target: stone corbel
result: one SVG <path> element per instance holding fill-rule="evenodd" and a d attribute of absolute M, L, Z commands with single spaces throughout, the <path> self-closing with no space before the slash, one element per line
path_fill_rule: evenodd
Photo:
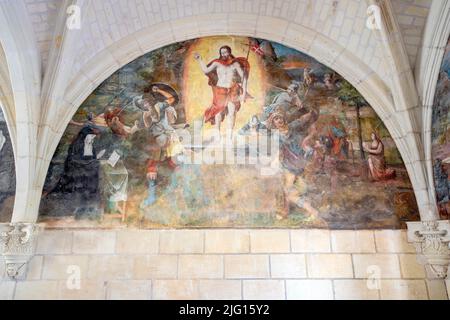
<path fill-rule="evenodd" d="M 34 254 L 38 230 L 38 226 L 36 224 L 22 223 L 15 223 L 11 224 L 0 224 L 0 255 L 2 258 L 4 265 L 5 274 L 0 276 L 14 280 L 18 280 L 22 279 L 26 276 L 27 266 L 29 262 Z"/>
<path fill-rule="evenodd" d="M 421 222 L 408 222 L 408 241 L 414 244 L 418 255 L 418 262 L 424 265 L 429 279 L 445 279 L 449 276 L 448 272 L 450 263 L 450 221 L 423 221 Z"/>

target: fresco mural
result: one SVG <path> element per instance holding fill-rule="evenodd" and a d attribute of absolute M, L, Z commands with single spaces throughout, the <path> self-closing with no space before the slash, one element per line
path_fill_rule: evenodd
<path fill-rule="evenodd" d="M 442 66 L 440 72 L 436 90 L 432 121 L 432 149 L 433 167 L 436 196 L 439 210 L 442 219 L 448 219 L 450 211 L 450 202 L 449 179 L 448 173 L 450 168 L 450 79 L 450 38 L 447 45 Z"/>
<path fill-rule="evenodd" d="M 57 149 L 48 172 L 41 203 L 41 221 L 54 225 L 101 226 L 127 225 L 144 228 L 225 227 L 277 227 L 346 229 L 403 228 L 404 222 L 419 219 L 413 190 L 401 158 L 389 133 L 374 111 L 352 86 L 339 75 L 305 54 L 276 43 L 259 39 L 221 35 L 186 41 L 167 46 L 142 56 L 116 72 L 93 92 L 74 115 Z"/>
<path fill-rule="evenodd" d="M 4 115 L 0 108 L 0 223 L 10 222 L 11 220 L 14 204 L 16 184 L 15 181 L 15 166 L 13 149 L 10 138 L 9 133 Z"/>

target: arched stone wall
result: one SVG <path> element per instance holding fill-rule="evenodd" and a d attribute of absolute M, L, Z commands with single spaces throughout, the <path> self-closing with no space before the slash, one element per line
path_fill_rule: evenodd
<path fill-rule="evenodd" d="M 71 204 L 72 210 L 69 204 L 80 193 L 74 189 L 76 171 L 71 159 L 78 159 L 82 151 L 73 151 L 80 149 L 89 131 L 91 135 L 96 135 L 101 139 L 107 139 L 109 143 L 99 142 L 95 153 L 100 154 L 102 149 L 106 151 L 105 160 L 115 151 L 122 155 L 120 167 L 126 177 L 126 181 L 139 180 L 139 173 L 146 164 L 146 157 L 153 157 L 139 142 L 141 138 L 134 138 L 136 134 L 130 133 L 117 128 L 116 125 L 108 123 L 110 111 L 106 111 L 109 103 L 119 103 L 114 107 L 123 108 L 126 104 L 131 111 L 125 110 L 120 111 L 122 124 L 129 126 L 128 131 L 133 126 L 132 122 L 142 120 L 141 111 L 130 103 L 136 97 L 149 90 L 150 83 L 146 81 L 161 82 L 171 85 L 178 93 L 181 98 L 180 108 L 176 110 L 180 123 L 176 123 L 177 126 L 187 124 L 195 128 L 195 118 L 184 115 L 192 113 L 192 108 L 199 108 L 197 104 L 206 105 L 196 115 L 202 115 L 205 107 L 209 102 L 204 99 L 203 91 L 208 91 L 208 86 L 200 90 L 201 81 L 196 78 L 191 78 L 189 71 L 180 72 L 179 67 L 186 70 L 199 69 L 197 65 L 193 65 L 195 48 L 203 48 L 209 55 L 207 59 L 211 59 L 217 56 L 218 48 L 224 43 L 233 47 L 233 51 L 239 49 L 239 56 L 245 57 L 246 53 L 250 57 L 251 73 L 250 87 L 256 95 L 255 101 L 243 106 L 243 110 L 238 113 L 238 123 L 241 127 L 250 120 L 252 115 L 257 115 L 268 129 L 272 129 L 268 123 L 273 112 L 261 112 L 270 104 L 273 97 L 281 92 L 290 85 L 290 81 L 303 82 L 307 85 L 304 73 L 307 67 L 317 69 L 312 77 L 316 79 L 315 84 L 310 85 L 306 88 L 297 88 L 299 94 L 303 95 L 303 104 L 302 110 L 292 111 L 301 106 L 289 105 L 287 113 L 297 112 L 298 116 L 286 116 L 286 120 L 290 125 L 289 135 L 298 137 L 295 143 L 299 149 L 297 159 L 293 165 L 301 167 L 294 169 L 290 169 L 297 177 L 297 183 L 304 183 L 306 188 L 316 191 L 301 191 L 296 195 L 289 195 L 284 191 L 280 191 L 289 203 L 298 204 L 300 200 L 307 204 L 297 205 L 309 215 L 319 214 L 319 210 L 311 209 L 312 206 L 329 207 L 320 214 L 340 216 L 342 207 L 338 204 L 341 200 L 349 205 L 345 211 L 349 214 L 348 218 L 343 217 L 326 219 L 318 218 L 323 220 L 324 225 L 333 228 L 378 228 L 382 227 L 397 228 L 402 225 L 398 221 L 415 220 L 418 216 L 407 212 L 403 218 L 393 218 L 399 212 L 398 208 L 390 205 L 384 208 L 384 203 L 402 202 L 405 207 L 399 210 L 418 213 L 415 200 L 412 194 L 398 193 L 397 187 L 387 191 L 392 186 L 401 186 L 406 190 L 411 187 L 406 170 L 401 165 L 397 170 L 397 179 L 391 175 L 392 170 L 384 168 L 384 150 L 381 156 L 383 164 L 374 170 L 366 168 L 371 173 L 363 175 L 362 171 L 365 167 L 364 162 L 357 160 L 365 155 L 358 151 L 363 144 L 362 138 L 366 141 L 370 140 L 370 130 L 373 130 L 384 139 L 386 155 L 390 154 L 391 160 L 390 165 L 397 162 L 401 164 L 401 159 L 396 155 L 397 151 L 393 140 L 387 132 L 381 121 L 367 104 L 361 96 L 357 102 L 352 98 L 348 105 L 345 100 L 352 88 L 349 84 L 346 93 L 342 93 L 347 82 L 338 75 L 333 76 L 334 81 L 330 78 L 327 86 L 325 74 L 332 75 L 335 71 L 329 69 L 315 60 L 295 50 L 267 40 L 232 36 L 202 38 L 179 42 L 150 52 L 126 65 L 117 71 L 98 88 L 94 91 L 80 108 L 76 116 L 67 130 L 60 144 L 48 177 L 48 184 L 45 191 L 43 212 L 49 215 L 54 216 L 71 214 L 77 216 L 89 216 L 89 214 L 80 214 L 80 210 L 88 207 L 96 210 L 92 215 L 101 218 L 103 210 L 105 205 L 99 205 L 94 199 L 90 205 L 78 200 Z M 215 192 L 211 193 L 207 181 L 213 181 L 215 176 L 233 176 L 233 172 L 223 168 L 213 172 L 201 163 L 196 169 L 183 171 L 183 165 L 177 163 L 177 169 L 185 174 L 168 174 L 167 179 L 171 180 L 175 176 L 185 176 L 190 174 L 192 170 L 198 171 L 191 185 L 183 187 L 194 191 L 201 185 L 205 185 L 201 190 L 198 196 L 202 198 L 211 198 L 210 201 L 216 203 L 214 210 L 207 206 L 201 207 L 193 207 L 193 211 L 184 215 L 191 216 L 202 210 L 211 211 L 213 217 L 213 211 L 222 214 L 222 219 L 227 216 L 227 209 L 233 208 L 233 196 L 228 197 L 227 206 L 221 206 L 219 196 Z M 241 209 L 233 209 L 237 211 L 247 212 L 244 201 L 251 209 L 248 214 L 255 214 L 258 210 L 262 211 L 268 210 L 267 215 L 269 216 L 279 209 L 279 204 L 268 203 L 261 207 L 251 202 L 257 199 L 271 198 L 267 195 L 278 195 L 278 188 L 283 189 L 283 182 L 277 178 L 285 179 L 277 175 L 271 180 L 266 180 L 265 184 L 274 186 L 275 190 L 258 191 L 261 184 L 256 183 L 253 187 L 238 183 L 236 179 L 228 181 L 228 186 L 224 180 L 222 185 L 223 189 L 229 188 L 230 192 L 238 194 L 236 200 L 244 205 Z M 85 171 L 86 175 L 82 180 L 89 181 L 88 174 L 92 180 L 101 190 L 105 185 L 97 182 L 98 172 L 106 172 L 111 171 L 105 162 L 98 161 L 91 166 L 79 167 L 80 173 Z M 165 218 L 152 216 L 155 220 L 149 219 L 153 223 L 164 220 L 161 224 L 170 226 L 183 227 L 185 222 L 178 222 L 177 216 L 178 212 L 173 214 L 172 224 L 167 222 L 171 216 L 169 207 L 165 208 L 163 203 L 156 203 L 155 206 L 164 212 Z M 216 222 L 208 213 L 197 220 L 206 219 L 206 224 L 194 224 L 195 226 L 230 227 L 237 226 L 242 223 L 240 219 L 223 224 Z M 124 198 L 141 199 L 146 192 L 143 181 L 129 187 L 129 194 L 124 195 Z M 243 226 L 252 227 L 264 227 L 287 226 L 284 222 L 276 222 L 270 218 L 268 223 L 255 223 L 251 221 L 244 222 Z M 312 160 L 313 154 L 321 154 L 322 147 L 328 156 L 324 154 L 324 161 L 337 161 L 323 173 L 324 164 L 320 165 L 321 159 Z M 355 199 L 351 200 L 339 194 L 335 188 L 338 180 L 348 186 L 345 192 L 342 184 L 342 194 L 354 194 Z M 163 162 L 176 160 L 177 154 L 166 156 L 162 160 L 158 154 L 158 160 L 151 158 L 153 162 L 161 163 L 153 166 L 160 166 L 164 168 Z M 258 180 L 253 168 L 244 168 L 239 175 Z M 261 49 L 261 56 L 253 52 L 248 48 L 258 42 L 262 42 L 261 46 L 266 45 L 266 51 Z M 315 171 L 319 174 L 325 174 L 326 178 L 320 183 L 311 182 Z M 323 191 L 322 196 L 318 196 L 314 205 L 310 205 L 311 195 L 319 189 Z M 136 206 L 131 199 L 126 207 L 132 207 L 133 217 L 138 213 L 142 214 L 143 209 L 137 211 Z M 180 204 L 169 195 L 165 201 L 170 202 L 181 212 Z M 190 149 L 198 142 L 185 141 L 185 148 Z M 359 113 L 355 115 L 356 110 L 352 110 L 351 103 L 357 103 Z M 142 122 L 138 127 L 138 132 L 147 132 Z M 131 148 L 124 148 L 123 140 L 130 141 Z M 168 153 L 169 146 L 160 146 L 161 152 Z M 308 170 L 313 174 L 308 178 L 300 177 Z M 83 114 L 94 113 L 87 123 Z M 367 175 L 371 175 L 374 181 L 380 182 L 380 184 L 367 182 L 369 179 Z M 380 199 L 376 199 L 368 193 L 372 191 L 381 197 Z M 332 146 L 327 146 L 328 142 L 336 145 L 335 151 L 331 151 Z M 328 184 L 326 179 L 331 179 L 331 190 L 327 189 Z M 316 221 L 310 226 L 324 227 Z M 159 179 L 155 183 L 164 185 L 163 178 Z M 276 58 L 271 58 L 270 53 L 275 57 L 280 52 L 279 62 Z M 291 129 L 298 121 L 299 129 Z M 282 148 L 282 158 L 286 156 L 286 150 Z M 360 202 L 363 207 L 357 210 L 356 205 Z M 374 160 L 367 152 L 366 157 L 370 158 L 369 163 Z M 246 109 L 254 107 L 252 113 L 248 113 Z M 310 141 L 310 146 L 305 145 L 307 137 Z M 308 159 L 306 154 L 307 150 L 312 151 Z M 382 170 L 377 173 L 381 176 L 374 176 L 376 170 Z M 192 225 L 193 221 L 187 219 L 188 225 Z M 291 221 L 292 226 L 302 226 Z M 91 189 L 88 183 L 83 189 Z M 342 133 L 331 133 L 332 129 Z M 358 137 L 356 131 L 360 131 L 359 144 Z M 88 160 L 90 165 L 96 158 Z M 363 189 L 367 191 L 361 194 L 357 194 Z M 160 70 L 163 65 L 168 70 Z M 152 205 L 156 201 L 152 195 Z M 246 119 L 241 119 L 244 112 Z M 188 179 L 186 176 L 177 179 Z M 204 75 L 196 75 L 203 79 Z M 377 224 L 376 220 L 384 221 Z M 107 175 L 104 181 L 109 181 Z M 352 177 L 358 177 L 354 182 Z M 172 192 L 176 194 L 175 186 Z M 360 130 L 356 127 L 359 122 Z M 146 69 L 140 65 L 147 65 Z M 292 185 L 285 188 L 296 187 Z M 109 125 L 105 127 L 105 121 Z M 235 128 L 237 132 L 241 128 Z M 298 182 L 304 178 L 304 182 Z M 99 192 L 95 186 L 95 192 Z M 151 211 L 157 211 L 154 207 Z M 325 151 L 326 147 L 331 149 Z M 355 96 L 359 95 L 354 91 Z M 331 200 L 334 196 L 337 199 Z M 127 44 L 122 44 L 128 48 Z M 173 73 L 173 77 L 168 77 Z M 178 104 L 173 107 L 178 108 Z M 198 133 L 194 131 L 190 134 Z M 156 189 L 155 185 L 151 189 Z M 246 190 L 241 190 L 242 186 Z M 194 81 L 195 85 L 190 84 Z M 196 101 L 193 105 L 192 100 Z M 111 145 L 115 146 L 112 150 Z M 310 118 L 315 120 L 306 120 Z M 353 161 L 353 165 L 349 164 Z"/>
<path fill-rule="evenodd" d="M 13 211 L 16 185 L 15 176 L 15 163 L 13 145 L 11 140 L 7 123 L 2 110 L 0 108 L 0 223 L 6 223 L 11 221 Z"/>
<path fill-rule="evenodd" d="M 433 1 L 430 13 L 424 32 L 424 37 L 423 42 L 415 72 L 416 84 L 422 104 L 422 117 L 423 129 L 422 133 L 423 137 L 427 170 L 427 182 L 429 187 L 430 197 L 431 201 L 436 202 L 436 197 L 434 176 L 432 163 L 433 159 L 432 150 L 433 146 L 432 139 L 432 117 L 435 106 L 435 102 L 436 88 L 447 42 L 450 35 L 450 1 L 444 0 L 442 1 Z"/>
<path fill-rule="evenodd" d="M 34 24 L 36 31 L 48 28 L 45 41 L 52 39 L 50 56 L 43 72 L 35 67 L 41 63 L 38 50 L 34 49 L 35 37 L 40 35 L 24 25 L 33 13 L 31 1 L 1 1 L 0 32 L 2 41 L 8 39 L 7 55 L 14 58 L 0 64 L 2 68 L 7 64 L 15 78 L 6 85 L 0 84 L 2 91 L 12 83 L 10 104 L 4 103 L 14 145 L 37 141 L 36 151 L 20 151 L 21 183 L 21 200 L 14 213 L 13 222 L 36 222 L 42 186 L 54 149 L 76 109 L 95 88 L 115 71 L 135 57 L 148 52 L 145 48 L 155 43 L 154 49 L 181 40 L 206 35 L 231 34 L 267 38 L 300 49 L 303 41 L 307 48 L 315 48 L 313 55 L 328 65 L 337 60 L 342 67 L 341 74 L 346 76 L 374 106 L 387 106 L 377 111 L 390 126 L 405 160 L 416 192 L 423 221 L 436 219 L 431 168 L 431 145 L 422 138 L 424 130 L 431 122 L 430 104 L 423 102 L 423 107 L 410 102 L 416 98 L 415 90 L 395 90 L 391 78 L 404 79 L 407 87 L 411 78 L 403 55 L 395 51 L 406 44 L 409 53 L 416 54 L 409 44 L 416 45 L 417 38 L 408 36 L 403 42 L 401 34 L 394 30 L 395 38 L 391 44 L 388 38 L 379 39 L 377 31 L 365 30 L 366 6 L 376 2 L 369 0 L 311 1 L 307 0 L 259 1 L 186 0 L 182 4 L 149 0 L 126 1 L 134 6 L 124 5 L 111 10 L 112 1 L 80 0 L 58 1 L 59 14 L 55 28 L 44 21 Z M 127 287 L 122 296 L 131 297 L 136 286 L 144 285 L 150 287 L 152 297 L 163 298 L 180 297 L 180 291 L 192 293 L 182 296 L 186 298 L 204 297 L 209 299 L 223 293 L 228 298 L 227 291 L 216 288 L 229 288 L 230 282 L 219 280 L 206 292 L 198 287 L 203 281 L 177 280 L 183 267 L 200 264 L 213 265 L 208 257 L 198 257 L 199 252 L 230 255 L 230 248 L 243 257 L 213 257 L 222 279 L 240 274 L 242 267 L 251 266 L 264 269 L 262 274 L 254 270 L 238 283 L 236 297 L 260 298 L 260 293 L 269 293 L 270 298 L 276 297 L 272 279 L 255 283 L 254 278 L 274 276 L 276 272 L 291 272 L 290 266 L 308 264 L 307 269 L 300 267 L 300 277 L 304 277 L 303 273 L 319 280 L 301 282 L 289 280 L 275 284 L 280 297 L 309 297 L 316 286 L 327 285 L 325 298 L 346 296 L 350 290 L 352 297 L 368 297 L 366 292 L 361 293 L 360 287 L 365 287 L 366 266 L 381 263 L 383 274 L 388 278 L 378 297 L 389 298 L 436 297 L 431 282 L 420 280 L 425 275 L 415 264 L 414 248 L 407 244 L 405 232 L 378 231 L 356 232 L 301 230 L 290 231 L 258 230 L 237 232 L 230 230 L 224 232 L 192 231 L 157 232 L 101 231 L 45 232 L 39 242 L 38 254 L 30 265 L 30 281 L 1 283 L 3 297 L 31 298 L 54 297 L 73 297 L 72 293 L 59 292 L 66 282 L 66 268 L 78 261 L 87 268 L 87 254 L 100 263 L 89 263 L 89 271 L 103 276 L 97 283 L 89 282 L 88 292 L 104 297 L 106 280 L 114 280 L 117 261 L 111 254 L 124 254 L 123 259 L 129 261 L 131 252 L 122 248 L 130 248 L 138 261 L 143 252 L 163 255 L 141 262 L 142 272 L 147 274 L 159 260 L 163 270 L 173 270 L 168 281 L 161 281 L 153 274 L 147 283 L 108 281 L 107 296 L 111 297 L 114 287 Z M 92 29 L 65 33 L 66 7 L 72 4 L 80 6 Z M 423 19 L 428 11 L 421 4 L 412 0 L 408 2 Z M 120 45 L 131 43 L 127 36 L 139 36 L 134 47 L 139 53 L 130 52 Z M 429 21 L 445 25 L 440 15 L 431 15 Z M 431 41 L 427 49 L 439 51 L 443 47 Z M 409 31 L 406 21 L 411 17 L 408 13 L 401 22 L 403 28 Z M 438 28 L 427 33 L 442 37 L 442 31 Z M 425 230 L 413 228 L 409 233 L 419 235 Z M 343 55 L 328 52 L 329 44 Z M 420 79 L 417 86 L 436 82 Z M 433 7 L 438 3 L 449 4 L 447 0 L 433 0 Z M 24 2 L 30 6 L 29 15 L 24 14 Z M 41 88 L 40 79 L 44 79 L 42 98 L 37 88 Z M 165 254 L 179 253 L 167 262 Z M 138 15 L 139 19 L 123 19 L 128 15 Z M 282 252 L 294 253 L 288 257 L 277 255 Z M 17 111 L 23 118 L 16 120 L 13 116 Z M 356 281 L 335 279 L 351 278 L 352 271 Z M 191 276 L 198 279 L 199 275 L 184 274 L 187 280 Z M 86 299 L 86 290 L 76 292 Z M 299 262 L 298 252 L 307 253 Z M 328 55 L 330 63 L 326 63 L 322 54 Z M 11 38 L 19 40 L 11 47 Z M 104 59 L 105 64 L 100 64 L 96 58 Z M 20 65 L 31 73 L 22 72 Z M 6 15 L 12 5 L 12 15 Z M 224 243 L 213 239 L 228 239 Z M 278 256 L 284 261 L 276 264 Z M 394 50 L 385 48 L 393 44 Z M 95 41 L 101 38 L 102 46 Z M 28 48 L 21 52 L 16 48 Z M 425 169 L 424 158 L 429 166 Z M 324 32 L 310 32 L 319 29 Z"/>
<path fill-rule="evenodd" d="M 127 56 L 136 55 L 122 44 L 137 42 L 133 49 L 145 54 L 147 46 L 154 47 L 197 36 L 220 34 L 252 35 L 274 40 L 298 48 L 337 70 L 354 84 L 377 111 L 396 140 L 414 185 L 422 219 L 431 220 L 436 219 L 434 202 L 430 200 L 423 156 L 421 139 L 416 120 L 414 102 L 416 93 L 408 89 L 410 77 L 401 48 L 401 35 L 394 20 L 394 46 L 386 52 L 385 44 L 391 45 L 389 39 L 380 39 L 365 28 L 365 9 L 371 2 L 345 1 L 334 7 L 298 4 L 295 0 L 287 6 L 293 5 L 292 11 L 279 8 L 271 12 L 269 3 L 264 12 L 260 13 L 252 6 L 239 7 L 225 6 L 202 7 L 193 2 L 186 5 L 186 11 L 179 14 L 168 13 L 165 7 L 156 6 L 151 23 L 128 29 L 132 32 L 124 37 L 101 39 L 106 46 L 95 46 L 96 58 L 102 58 L 109 66 L 116 64 L 111 70 L 92 59 L 88 62 L 77 59 L 74 68 L 67 68 L 75 62 L 74 56 L 82 54 L 78 50 L 88 50 L 92 38 L 86 39 L 80 35 L 94 35 L 93 28 L 86 32 L 65 32 L 65 8 L 72 4 L 81 6 L 84 17 L 91 22 L 97 19 L 104 22 L 98 14 L 102 9 L 97 3 L 92 7 L 96 12 L 89 10 L 90 1 L 74 0 L 65 2 L 61 9 L 55 29 L 59 32 L 50 53 L 50 64 L 45 75 L 43 90 L 43 103 L 40 109 L 41 119 L 33 121 L 40 123 L 36 159 L 27 159 L 24 166 L 37 168 L 30 187 L 28 207 L 18 209 L 14 219 L 31 221 L 36 218 L 40 192 L 51 156 L 66 124 L 61 119 L 68 120 L 82 99 L 75 100 L 77 93 L 73 95 L 68 92 L 87 89 L 80 97 L 95 88 L 94 84 L 122 65 L 121 59 L 130 61 Z M 313 31 L 323 19 L 314 18 L 319 11 L 323 17 L 331 17 L 326 21 L 324 32 L 318 33 Z M 389 88 L 391 81 L 407 84 L 398 92 L 392 92 Z M 371 44 L 371 50 L 357 50 L 359 41 Z M 343 23 L 339 18 L 349 19 L 354 16 L 358 18 L 352 29 L 349 23 Z M 67 77 L 74 77 L 71 85 L 67 86 Z M 67 92 L 63 101 L 60 96 L 62 92 Z M 388 4 L 389 20 L 393 18 Z M 94 74 L 96 70 L 107 74 Z M 62 129 L 54 125 L 61 122 Z M 342 65 L 342 71 L 338 70 L 338 65 Z M 110 54 L 111 49 L 116 56 Z M 337 28 L 335 33 L 333 23 Z"/>
<path fill-rule="evenodd" d="M 47 150 L 44 165 L 40 171 L 42 175 L 51 159 L 47 158 L 53 153 L 65 127 L 77 108 L 96 87 L 116 70 L 141 55 L 165 45 L 178 41 L 190 39 L 196 36 L 207 36 L 225 34 L 260 37 L 283 44 L 302 51 L 338 72 L 352 84 L 364 96 L 386 125 L 389 131 L 396 142 L 411 178 L 422 217 L 428 219 L 433 219 L 434 211 L 428 200 L 428 194 L 425 175 L 424 166 L 418 141 L 420 137 L 413 129 L 408 129 L 411 125 L 409 116 L 405 117 L 409 111 L 396 111 L 391 93 L 383 80 L 365 64 L 345 48 L 315 31 L 296 24 L 284 22 L 276 19 L 259 17 L 257 26 L 244 24 L 238 15 L 229 17 L 229 21 L 225 26 L 217 25 L 213 27 L 211 22 L 204 25 L 197 23 L 203 20 L 210 21 L 209 16 L 181 19 L 176 22 L 160 24 L 140 31 L 123 39 L 99 53 L 85 65 L 68 86 L 64 100 L 67 105 L 57 116 L 60 121 L 52 123 L 50 135 L 50 146 Z M 245 16 L 250 21 L 257 20 L 250 15 Z M 162 34 L 157 30 L 173 30 Z"/>
<path fill-rule="evenodd" d="M 36 222 L 32 213 L 33 203 L 36 198 L 35 185 L 34 181 L 37 164 L 37 142 L 39 120 L 41 81 L 40 56 L 36 46 L 36 41 L 33 37 L 31 23 L 27 18 L 24 2 L 0 2 L 0 40 L 4 54 L 0 60 L 1 68 L 9 75 L 2 77 L 0 86 L 2 87 L 2 104 L 12 140 L 16 165 L 16 196 L 12 221 L 19 221 Z"/>
<path fill-rule="evenodd" d="M 449 122 L 448 118 L 450 102 L 450 39 L 449 37 L 444 54 L 443 61 L 440 70 L 436 88 L 436 94 L 432 112 L 431 135 L 431 140 L 433 167 L 433 173 L 436 199 L 442 219 L 448 219 L 450 214 L 450 192 L 448 174 L 450 159 L 450 137 L 448 132 Z"/>

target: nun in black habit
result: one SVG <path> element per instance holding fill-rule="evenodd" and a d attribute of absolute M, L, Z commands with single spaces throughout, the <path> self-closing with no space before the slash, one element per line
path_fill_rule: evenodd
<path fill-rule="evenodd" d="M 95 219 L 101 216 L 100 208 L 101 198 L 99 187 L 99 181 L 100 163 L 98 159 L 94 141 L 97 135 L 100 134 L 100 130 L 87 124 L 81 130 L 68 149 L 68 155 L 65 161 L 64 167 L 64 171 L 58 183 L 51 193 L 62 195 L 68 207 L 72 208 L 74 214 L 76 219 L 86 218 Z"/>

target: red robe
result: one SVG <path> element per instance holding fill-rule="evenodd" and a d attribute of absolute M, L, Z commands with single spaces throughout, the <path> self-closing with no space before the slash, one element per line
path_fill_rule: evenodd
<path fill-rule="evenodd" d="M 209 77 L 209 84 L 212 88 L 213 94 L 213 99 L 212 103 L 205 112 L 205 123 L 210 122 L 213 126 L 215 123 L 215 118 L 217 114 L 221 114 L 221 121 L 223 121 L 228 111 L 227 107 L 229 102 L 232 102 L 236 108 L 237 113 L 240 109 L 241 105 L 240 100 L 240 96 L 242 95 L 243 91 L 242 83 L 244 79 L 239 82 L 234 81 L 231 88 L 222 88 L 217 86 L 218 78 L 216 70 L 215 70 L 206 75 Z M 250 68 L 248 60 L 242 57 L 236 58 L 233 57 L 227 60 L 217 59 L 210 62 L 207 67 L 209 67 L 216 62 L 226 66 L 230 66 L 235 63 L 239 63 L 244 72 L 244 77 L 248 79 Z"/>
<path fill-rule="evenodd" d="M 123 110 L 119 108 L 117 108 L 113 109 L 113 110 L 105 112 L 104 117 L 106 123 L 113 133 L 121 137 L 125 137 L 125 139 L 128 135 L 128 134 L 124 127 L 124 117 L 122 112 Z"/>
<path fill-rule="evenodd" d="M 174 162 L 172 158 L 167 158 L 167 159 L 163 161 L 153 160 L 151 159 L 147 161 L 147 174 L 157 174 L 158 172 L 158 166 L 164 164 L 162 163 L 167 162 L 168 167 L 172 170 L 174 171 L 178 169 L 179 168 L 177 164 Z"/>

